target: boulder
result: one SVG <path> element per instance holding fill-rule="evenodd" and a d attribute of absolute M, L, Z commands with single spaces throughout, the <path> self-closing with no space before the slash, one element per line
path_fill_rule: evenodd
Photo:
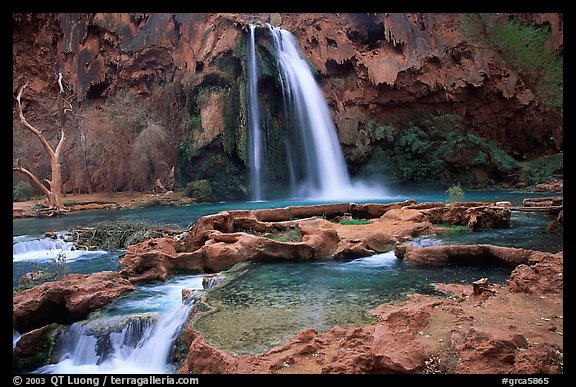
<path fill-rule="evenodd" d="M 528 263 L 532 256 L 537 253 L 536 251 L 518 248 L 506 247 L 484 244 L 476 244 L 474 245 L 446 245 L 419 247 L 406 245 L 398 245 L 394 248 L 394 252 L 397 258 L 424 264 L 428 264 L 443 265 L 449 263 L 472 264 L 499 263 L 514 266 L 524 263 Z"/>
<path fill-rule="evenodd" d="M 226 233 L 234 232 L 234 220 L 228 211 L 223 211 L 216 214 L 203 216 L 195 222 L 184 236 L 180 238 L 176 246 L 178 251 L 193 251 L 203 246 L 207 239 L 206 234 L 208 231 L 215 230 Z"/>
<path fill-rule="evenodd" d="M 257 236 L 241 232 L 228 234 L 224 234 L 217 231 L 214 231 L 209 234 L 210 238 L 201 249 L 205 271 L 211 271 L 215 272 L 227 269 L 240 262 L 251 261 L 278 261 L 309 260 L 316 256 L 316 250 L 304 242 L 280 242 L 267 238 Z"/>
<path fill-rule="evenodd" d="M 403 202 L 397 202 L 386 204 L 359 204 L 351 203 L 349 210 L 353 218 L 368 219 L 378 218 L 383 215 L 388 211 L 393 209 L 397 209 L 417 204 L 415 200 L 407 200 Z"/>
<path fill-rule="evenodd" d="M 554 197 L 547 197 L 531 198 L 527 198 L 523 199 L 523 206 L 528 207 L 542 207 L 559 206 L 563 206 L 563 196 L 556 196 Z"/>
<path fill-rule="evenodd" d="M 18 293 L 13 298 L 13 327 L 22 334 L 51 323 L 68 324 L 84 319 L 92 312 L 106 305 L 122 294 L 134 290 L 134 286 L 127 280 L 122 278 L 118 272 L 104 271 L 91 274 L 69 274 L 60 280 L 41 284 Z"/>
<path fill-rule="evenodd" d="M 233 364 L 235 360 L 231 354 L 220 350 L 208 344 L 201 333 L 187 327 L 183 335 L 184 342 L 189 346 L 188 350 L 189 354 L 178 372 L 180 374 L 185 374 L 189 373 L 198 374 L 223 374 L 230 373 Z"/>
<path fill-rule="evenodd" d="M 120 261 L 121 273 L 122 277 L 128 279 L 133 283 L 142 281 L 157 280 L 165 280 L 170 273 L 171 267 L 170 263 L 176 255 L 175 243 L 172 238 L 154 238 L 128 247 L 125 254 Z"/>
<path fill-rule="evenodd" d="M 531 256 L 528 262 L 517 266 L 512 272 L 507 282 L 507 284 L 511 291 L 532 294 L 562 294 L 563 290 L 563 251 L 555 254 L 540 252 L 534 252 Z"/>
<path fill-rule="evenodd" d="M 511 212 L 509 208 L 493 206 L 491 203 L 473 202 L 464 202 L 460 203 L 451 203 L 447 205 L 421 209 L 422 213 L 428 217 L 429 221 L 435 224 L 440 224 L 445 223 L 455 225 L 468 226 L 473 229 L 482 228 L 498 228 L 510 226 L 510 218 Z"/>
<path fill-rule="evenodd" d="M 21 336 L 13 350 L 13 363 L 15 371 L 22 370 L 29 370 L 38 368 L 50 362 L 56 339 L 61 330 L 60 324 L 52 323 L 30 331 Z"/>
<path fill-rule="evenodd" d="M 524 336 L 498 327 L 473 327 L 463 334 L 459 331 L 454 332 L 452 336 L 452 343 L 454 347 L 459 353 L 459 357 L 453 373 L 475 374 L 484 373 L 509 373 L 514 364 L 516 355 L 519 349 L 527 347 L 527 342 Z"/>

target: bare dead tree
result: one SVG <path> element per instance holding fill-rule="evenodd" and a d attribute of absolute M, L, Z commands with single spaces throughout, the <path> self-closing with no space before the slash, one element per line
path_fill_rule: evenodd
<path fill-rule="evenodd" d="M 72 107 L 70 103 L 66 98 L 65 91 L 62 83 L 63 75 L 59 72 L 58 77 L 59 92 L 58 101 L 58 109 L 59 121 L 61 132 L 59 141 L 55 149 L 52 148 L 40 130 L 31 125 L 24 116 L 21 101 L 24 90 L 28 85 L 28 83 L 24 84 L 20 89 L 16 98 L 20 121 L 30 132 L 36 136 L 41 143 L 50 159 L 51 171 L 51 179 L 44 179 L 47 185 L 42 183 L 37 177 L 22 165 L 20 159 L 16 160 L 16 164 L 13 168 L 14 171 L 18 171 L 28 176 L 32 181 L 48 199 L 48 216 L 59 215 L 69 210 L 63 205 L 63 200 L 60 157 L 63 149 L 66 138 L 64 127 L 64 115 L 68 112 L 72 112 Z"/>

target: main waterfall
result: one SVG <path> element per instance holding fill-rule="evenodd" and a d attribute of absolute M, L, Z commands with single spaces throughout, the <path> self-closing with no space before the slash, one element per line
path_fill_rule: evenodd
<path fill-rule="evenodd" d="M 368 185 L 364 183 L 351 181 L 327 103 L 293 35 L 289 31 L 267 24 L 272 38 L 277 64 L 280 86 L 282 90 L 284 111 L 286 162 L 291 183 L 291 197 L 323 200 L 377 199 L 386 196 L 382 187 Z M 258 104 L 252 100 L 257 94 L 255 88 L 255 60 L 254 24 L 250 26 L 249 85 L 250 95 L 249 102 L 250 132 L 252 137 L 253 161 L 263 162 L 256 157 L 262 157 L 262 137 L 259 126 L 252 121 L 259 118 Z M 258 166 L 253 166 L 252 171 L 252 189 L 260 189 L 260 183 L 256 184 L 253 179 L 261 177 Z M 258 193 L 253 192 L 252 197 L 256 199 Z"/>

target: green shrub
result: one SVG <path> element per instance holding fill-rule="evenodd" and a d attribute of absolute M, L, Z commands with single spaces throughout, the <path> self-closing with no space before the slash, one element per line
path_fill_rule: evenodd
<path fill-rule="evenodd" d="M 79 248 L 87 250 L 97 250 L 116 251 L 141 242 L 148 239 L 164 237 L 168 234 L 161 230 L 155 229 L 146 223 L 136 222 L 121 219 L 116 221 L 104 222 L 100 222 L 90 227 L 79 226 L 69 230 L 72 235 L 72 239 Z"/>
<path fill-rule="evenodd" d="M 360 225 L 369 224 L 372 223 L 368 220 L 364 219 L 346 218 L 342 218 L 339 222 L 340 224 L 345 225 Z"/>
<path fill-rule="evenodd" d="M 184 190 L 183 195 L 194 199 L 198 202 L 215 202 L 214 195 L 212 188 L 210 184 L 207 180 L 196 180 L 196 181 L 189 182 Z"/>
<path fill-rule="evenodd" d="M 548 182 L 554 178 L 563 178 L 563 152 L 554 155 L 546 156 L 523 163 L 523 171 L 528 179 L 527 183 L 534 185 Z"/>
<path fill-rule="evenodd" d="M 33 199 L 36 195 L 34 189 L 30 183 L 25 181 L 20 181 L 17 185 L 13 187 L 13 201 L 24 201 Z"/>
<path fill-rule="evenodd" d="M 31 268 L 32 266 L 33 273 L 28 273 L 20 278 L 14 287 L 14 292 L 17 292 L 28 289 L 45 282 L 59 280 L 69 273 L 70 267 L 67 261 L 67 256 L 65 252 L 60 252 L 50 261 L 49 261 L 45 267 L 41 267 L 36 263 L 32 263 Z"/>
<path fill-rule="evenodd" d="M 463 200 L 465 195 L 463 189 L 461 188 L 459 183 L 457 184 L 452 186 L 447 189 L 446 192 L 448 196 L 447 202 L 456 202 L 461 201 Z"/>
<path fill-rule="evenodd" d="M 545 105 L 563 108 L 563 57 L 547 45 L 547 41 L 550 35 L 550 30 L 548 26 L 541 27 L 525 24 L 516 19 L 510 20 L 496 14 L 461 14 L 461 32 L 465 37 L 482 46 L 488 46 L 500 53 L 505 61 L 518 71 L 523 78 L 528 78 L 534 85 L 535 91 Z"/>
<path fill-rule="evenodd" d="M 441 224 L 436 224 L 436 226 L 437 226 L 448 229 L 449 232 L 467 232 L 472 230 L 470 226 L 455 225 L 447 223 L 443 223 Z"/>
<path fill-rule="evenodd" d="M 281 242 L 302 242 L 302 235 L 297 227 L 292 227 L 285 231 L 277 231 L 273 233 L 268 233 L 261 235 L 263 236 L 276 241 Z"/>

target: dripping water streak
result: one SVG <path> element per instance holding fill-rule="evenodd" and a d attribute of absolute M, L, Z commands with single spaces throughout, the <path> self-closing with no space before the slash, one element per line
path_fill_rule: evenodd
<path fill-rule="evenodd" d="M 260 115 L 258 103 L 257 84 L 258 77 L 257 68 L 257 62 L 255 46 L 255 25 L 249 25 L 250 33 L 248 56 L 248 96 L 249 110 L 248 114 L 249 118 L 250 151 L 251 189 L 251 199 L 254 201 L 260 201 L 262 197 L 261 180 L 262 182 L 262 171 L 263 159 L 262 161 L 263 146 L 262 133 L 260 125 Z"/>

